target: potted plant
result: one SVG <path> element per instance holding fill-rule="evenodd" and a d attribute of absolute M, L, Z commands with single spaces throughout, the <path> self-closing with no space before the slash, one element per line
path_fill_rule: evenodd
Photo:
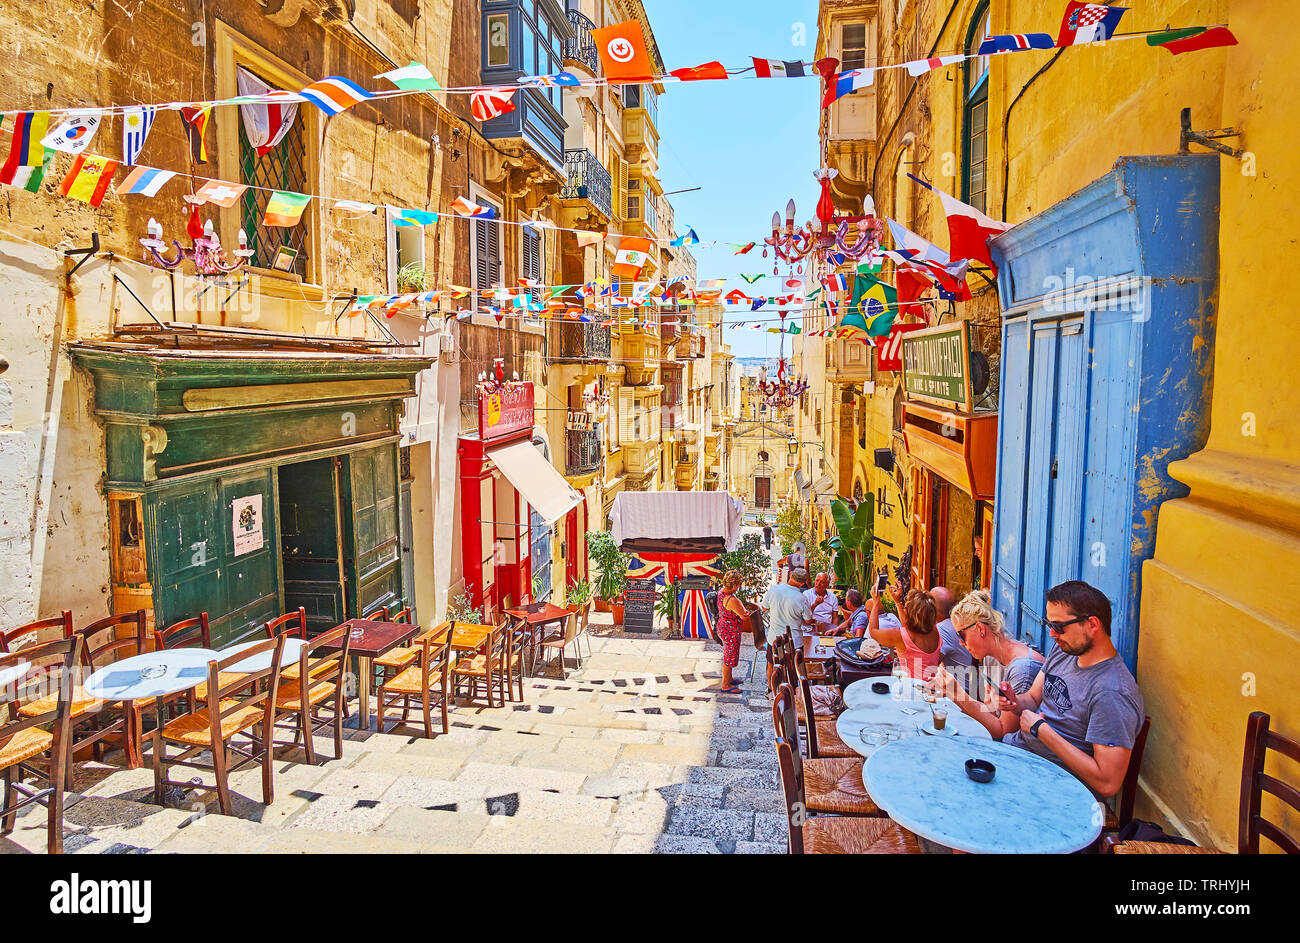
<path fill-rule="evenodd" d="M 841 498 L 836 498 L 831 505 L 832 514 L 838 531 L 838 544 L 834 562 L 836 581 L 848 588 L 856 589 L 865 596 L 870 595 L 874 549 L 874 513 L 871 499 L 865 500 L 854 510 L 848 502 Z"/>
<path fill-rule="evenodd" d="M 603 531 L 594 531 L 587 534 L 589 559 L 598 571 L 595 588 L 596 610 L 606 612 L 613 610 L 615 601 L 620 600 L 627 580 L 627 568 L 630 557 L 618 550 L 610 533 Z M 622 623 L 622 606 L 619 605 L 615 615 L 615 623 Z"/>
<path fill-rule="evenodd" d="M 409 262 L 397 271 L 397 291 L 403 293 L 421 291 L 425 290 L 427 281 L 425 268 L 423 262 Z"/>
<path fill-rule="evenodd" d="M 746 606 L 756 607 L 764 596 L 770 584 L 772 576 L 770 558 L 757 534 L 747 534 L 740 539 L 736 550 L 719 555 L 715 565 L 724 574 L 731 569 L 741 573 L 742 583 L 737 595 Z M 755 639 L 763 638 L 764 629 L 761 610 L 756 609 L 751 618 L 751 626 L 755 631 Z"/>
<path fill-rule="evenodd" d="M 670 631 L 675 628 L 680 615 L 680 599 L 676 584 L 668 583 L 662 589 L 656 599 L 655 608 L 655 614 L 664 618 Z"/>
<path fill-rule="evenodd" d="M 531 581 L 531 602 L 524 607 L 528 612 L 538 612 L 546 605 L 544 596 L 549 596 L 550 592 L 545 582 L 540 575 L 533 575 Z"/>

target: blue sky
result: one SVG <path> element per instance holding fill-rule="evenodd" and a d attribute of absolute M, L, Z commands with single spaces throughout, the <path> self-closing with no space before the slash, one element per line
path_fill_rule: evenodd
<path fill-rule="evenodd" d="M 811 218 L 820 190 L 811 173 L 818 167 L 818 128 L 820 81 L 815 75 L 804 79 L 738 80 L 670 83 L 659 102 L 660 170 L 665 192 L 699 186 L 701 191 L 671 195 L 678 234 L 692 225 L 703 243 L 690 248 L 697 260 L 699 278 L 728 278 L 727 290 L 737 287 L 758 294 L 774 294 L 778 283 L 772 276 L 773 258 L 761 256 L 762 238 L 770 232 L 772 214 L 794 197 L 802 220 Z M 669 70 L 717 60 L 730 69 L 749 66 L 751 57 L 811 61 L 815 54 L 817 1 L 779 2 L 775 0 L 645 0 L 645 6 L 665 65 Z M 779 335 L 745 329 L 727 330 L 725 338 L 737 356 L 776 356 Z M 759 242 L 749 254 L 737 257 L 726 243 Z M 750 287 L 738 276 L 742 273 L 768 275 Z M 704 245 L 717 239 L 723 245 Z"/>

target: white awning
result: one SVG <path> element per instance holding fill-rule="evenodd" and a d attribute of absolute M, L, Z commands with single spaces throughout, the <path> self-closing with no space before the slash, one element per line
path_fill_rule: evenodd
<path fill-rule="evenodd" d="M 491 459 L 515 488 L 548 525 L 552 525 L 584 500 L 582 494 L 573 488 L 546 459 L 540 450 L 527 438 L 487 450 L 487 457 Z"/>

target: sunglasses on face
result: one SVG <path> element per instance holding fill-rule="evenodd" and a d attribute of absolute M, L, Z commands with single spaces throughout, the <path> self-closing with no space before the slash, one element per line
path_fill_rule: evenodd
<path fill-rule="evenodd" d="M 1078 617 L 1061 622 L 1056 622 L 1043 618 L 1041 621 L 1042 626 L 1055 635 L 1061 635 L 1067 626 L 1077 623 L 1086 623 L 1089 617 Z"/>
<path fill-rule="evenodd" d="M 966 643 L 966 633 L 976 626 L 984 623 L 977 620 L 970 625 L 956 630 L 956 634 L 958 635 L 960 641 L 964 644 Z"/>

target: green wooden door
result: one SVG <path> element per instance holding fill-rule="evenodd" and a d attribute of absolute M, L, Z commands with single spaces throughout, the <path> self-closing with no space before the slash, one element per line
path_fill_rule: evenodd
<path fill-rule="evenodd" d="M 273 478 L 269 469 L 221 477 L 214 476 L 151 493 L 146 514 L 152 533 L 155 619 L 160 628 L 208 611 L 214 646 L 220 647 L 253 634 L 263 622 L 278 614 L 281 608 L 277 559 L 277 533 Z"/>
<path fill-rule="evenodd" d="M 387 444 L 349 453 L 344 460 L 347 472 L 339 477 L 344 491 L 341 504 L 347 511 L 344 529 L 345 571 L 348 580 L 350 614 L 356 617 L 381 605 L 394 609 L 404 605 L 401 565 L 400 528 L 396 444 Z"/>
<path fill-rule="evenodd" d="M 346 620 L 341 569 L 336 462 L 341 467 L 341 460 L 325 458 L 278 467 L 278 474 L 282 561 L 286 610 L 291 611 L 301 606 L 306 610 L 309 632 L 313 634 L 333 628 Z"/>

